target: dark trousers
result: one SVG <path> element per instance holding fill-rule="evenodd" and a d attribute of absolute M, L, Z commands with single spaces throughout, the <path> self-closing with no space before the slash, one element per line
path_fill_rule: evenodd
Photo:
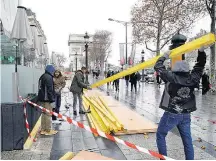
<path fill-rule="evenodd" d="M 161 84 L 161 80 L 159 75 L 157 75 L 156 78 L 157 84 Z"/>
<path fill-rule="evenodd" d="M 55 109 L 53 109 L 54 112 L 59 113 L 60 108 L 61 104 L 61 94 L 59 95 L 60 94 L 56 94 L 55 105 Z M 52 120 L 57 120 L 57 117 L 53 115 L 52 116 Z"/>
<path fill-rule="evenodd" d="M 186 160 L 193 160 L 194 158 L 194 150 L 192 142 L 191 131 L 190 125 L 191 123 L 191 118 L 190 114 L 175 114 L 168 112 L 164 112 L 159 124 L 156 135 L 156 140 L 159 153 L 163 155 L 167 156 L 167 154 L 166 139 L 165 141 L 166 136 L 170 130 L 177 126 L 178 129 L 181 136 L 181 137 L 184 147 L 185 156 Z"/>
<path fill-rule="evenodd" d="M 115 80 L 114 82 L 116 91 L 120 90 L 119 89 L 119 80 Z"/>
<path fill-rule="evenodd" d="M 133 91 L 133 86 L 135 89 L 135 93 L 137 90 L 137 82 L 131 82 L 131 91 Z"/>
<path fill-rule="evenodd" d="M 128 88 L 129 82 L 129 80 L 126 80 L 126 85 Z"/>

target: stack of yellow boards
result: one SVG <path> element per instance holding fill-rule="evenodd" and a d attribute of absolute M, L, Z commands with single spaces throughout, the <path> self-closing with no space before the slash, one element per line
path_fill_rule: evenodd
<path fill-rule="evenodd" d="M 156 132 L 157 128 L 157 125 L 151 121 L 145 118 L 134 111 L 129 109 L 126 105 L 116 100 L 111 96 L 107 96 L 102 92 L 96 89 L 95 89 L 91 91 L 85 91 L 83 98 L 83 105 L 86 111 L 90 108 L 91 112 L 87 114 L 88 119 L 90 123 L 91 127 L 96 128 L 96 129 L 107 133 L 111 133 L 111 132 L 116 135 L 132 134 L 150 132 Z"/>
<path fill-rule="evenodd" d="M 112 132 L 115 132 L 122 131 L 124 128 L 120 121 L 117 118 L 107 105 L 104 100 L 93 91 L 86 91 L 84 95 L 83 96 L 83 105 L 86 111 L 89 109 L 90 109 L 91 113 L 88 113 L 87 116 L 92 127 L 109 134 Z"/>

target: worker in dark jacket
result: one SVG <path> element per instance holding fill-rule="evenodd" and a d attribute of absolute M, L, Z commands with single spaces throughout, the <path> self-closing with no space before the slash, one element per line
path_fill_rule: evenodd
<path fill-rule="evenodd" d="M 206 72 L 205 72 L 202 77 L 202 95 L 204 95 L 211 89 L 210 86 L 209 77 Z"/>
<path fill-rule="evenodd" d="M 116 92 L 119 91 L 119 79 L 115 79 L 114 82 Z M 119 72 L 120 71 L 116 71 L 115 74 L 118 74 Z"/>
<path fill-rule="evenodd" d="M 133 90 L 133 86 L 135 89 L 135 94 L 137 91 L 137 77 L 135 73 L 132 73 L 130 76 L 131 89 L 131 93 Z"/>
<path fill-rule="evenodd" d="M 196 110 L 196 101 L 194 93 L 194 89 L 200 81 L 205 66 L 206 60 L 206 55 L 203 48 L 198 50 L 197 62 L 190 74 L 189 69 L 189 65 L 184 61 L 177 61 L 171 71 L 166 70 L 164 65 L 164 61 L 169 58 L 170 52 L 165 53 L 164 56 L 160 57 L 157 61 L 154 68 L 160 75 L 161 79 L 165 82 L 165 89 L 161 100 L 160 107 L 165 111 L 160 121 L 156 135 L 157 139 L 157 143 L 158 149 L 160 154 L 167 156 L 167 151 L 165 138 L 168 132 L 172 129 L 177 126 L 181 136 L 184 146 L 185 155 L 187 160 L 194 160 L 194 151 L 192 142 L 190 124 L 191 122 L 190 113 Z"/>
<path fill-rule="evenodd" d="M 127 89 L 129 84 L 130 75 L 126 75 L 125 78 L 126 84 Z"/>
<path fill-rule="evenodd" d="M 45 73 L 40 77 L 39 81 L 39 85 L 38 90 L 39 88 L 38 95 L 38 101 L 40 102 L 41 106 L 47 109 L 48 110 L 52 111 L 52 108 L 51 103 L 55 102 L 55 93 L 53 79 L 53 75 L 55 71 L 55 68 L 51 65 L 47 65 L 45 71 Z M 44 113 L 42 114 L 41 123 L 41 134 L 44 135 L 53 135 L 57 133 L 57 131 L 53 130 L 51 130 L 51 114 L 49 113 Z"/>
<path fill-rule="evenodd" d="M 79 70 L 76 72 L 71 85 L 70 90 L 73 94 L 73 114 L 76 115 L 77 115 L 76 105 L 77 103 L 77 99 L 79 99 L 79 113 L 81 114 L 85 114 L 85 113 L 82 107 L 82 100 L 83 88 L 87 89 L 91 89 L 89 85 L 84 83 L 84 75 L 87 71 L 86 67 L 82 67 L 81 70 Z"/>

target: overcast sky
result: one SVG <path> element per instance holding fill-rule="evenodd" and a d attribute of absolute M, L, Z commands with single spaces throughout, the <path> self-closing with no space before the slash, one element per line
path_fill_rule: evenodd
<path fill-rule="evenodd" d="M 47 38 L 48 45 L 50 54 L 51 51 L 62 52 L 68 57 L 69 53 L 68 40 L 69 34 L 83 34 L 87 31 L 89 34 L 93 34 L 97 30 L 110 30 L 113 34 L 113 40 L 111 57 L 109 58 L 109 62 L 118 65 L 119 55 L 119 43 L 125 42 L 125 28 L 123 25 L 108 21 L 108 18 L 112 18 L 125 21 L 130 21 L 130 11 L 132 6 L 137 0 L 23 0 L 22 2 L 25 7 L 32 9 L 32 11 L 36 13 L 37 19 L 41 24 Z M 202 28 L 209 31 L 210 21 L 207 16 L 197 23 L 196 27 L 192 30 L 192 34 L 194 34 Z M 129 26 L 128 33 L 128 38 L 130 43 L 131 37 L 131 33 L 132 29 Z M 138 54 L 140 53 L 142 46 L 137 49 Z M 136 56 L 140 57 L 139 55 Z"/>

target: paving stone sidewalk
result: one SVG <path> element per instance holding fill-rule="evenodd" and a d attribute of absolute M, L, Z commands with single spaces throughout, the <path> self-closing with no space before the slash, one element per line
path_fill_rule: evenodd
<path fill-rule="evenodd" d="M 124 160 L 126 159 L 124 155 L 116 143 L 113 142 L 101 137 L 96 137 L 91 133 L 83 129 L 79 128 L 74 125 L 71 125 L 66 122 L 63 122 L 62 125 L 57 125 L 56 124 L 55 129 L 59 131 L 54 137 L 53 143 L 50 156 L 50 159 L 53 160 L 59 159 L 62 156 L 69 151 L 74 152 L 72 153 L 77 154 L 79 151 L 84 150 L 98 153 L 104 156 L 120 160 Z M 65 115 L 70 117 L 74 120 L 78 121 L 84 124 L 89 126 L 89 123 L 86 115 L 81 115 L 73 116 L 72 105 L 73 100 L 72 99 L 72 94 L 70 93 L 69 92 L 67 88 L 63 91 L 62 98 L 62 105 L 60 109 L 60 113 L 65 114 Z M 64 105 L 67 104 L 71 107 L 67 111 Z M 68 81 L 66 86 L 69 87 L 70 85 L 70 81 Z"/>
<path fill-rule="evenodd" d="M 41 160 L 58 159 L 68 151 L 73 151 L 75 154 L 82 150 L 92 151 L 115 159 L 123 160 L 127 159 L 146 160 L 157 160 L 155 158 L 122 145 L 121 145 L 100 137 L 94 137 L 91 133 L 77 127 L 66 122 L 63 122 L 62 125 L 57 125 L 53 127 L 59 131 L 59 133 L 53 137 L 40 137 L 30 150 L 15 151 L 7 152 L 2 152 L 1 159 L 10 160 L 27 160 L 34 159 Z M 215 111 L 216 99 L 211 98 L 211 94 L 204 97 L 197 93 L 198 110 L 192 115 L 201 117 L 203 120 L 192 119 L 192 124 L 191 124 L 194 143 L 195 155 L 195 159 L 204 160 L 216 160 L 216 151 L 214 150 L 215 142 L 215 125 L 207 121 L 209 119 L 215 119 L 216 109 Z M 128 107 L 156 123 L 158 123 L 163 112 L 163 110 L 156 108 L 159 104 L 161 95 L 163 91 L 163 86 L 160 90 L 154 84 L 147 84 L 140 87 L 136 95 L 133 91 L 131 94 L 130 90 L 126 90 L 123 79 L 120 82 L 120 92 L 118 93 L 111 89 L 110 91 L 110 95 L 127 105 Z M 175 129 L 167 135 L 168 156 L 174 159 L 184 159 L 184 152 L 182 142 L 177 130 Z M 129 135 L 120 136 L 120 138 L 127 141 L 151 150 L 157 151 L 155 133 L 148 133 L 148 139 L 145 138 L 143 134 Z M 72 95 L 65 89 L 62 95 L 62 105 L 60 111 L 64 114 L 89 126 L 88 121 L 86 116 L 80 116 L 74 117 L 72 113 L 72 107 L 67 111 L 64 105 L 67 103 L 72 104 Z M 201 143 L 196 141 L 197 137 L 203 137 L 203 142 Z M 203 145 L 207 146 L 205 150 L 199 148 Z M 101 90 L 106 91 L 106 86 L 102 86 Z M 69 88 L 70 81 L 66 83 Z"/>
<path fill-rule="evenodd" d="M 51 149 L 53 142 L 53 137 L 40 136 L 37 140 L 38 141 L 34 142 L 30 150 L 23 150 L 5 151 L 1 152 L 1 160 L 48 160 L 50 159 L 50 155 Z"/>

